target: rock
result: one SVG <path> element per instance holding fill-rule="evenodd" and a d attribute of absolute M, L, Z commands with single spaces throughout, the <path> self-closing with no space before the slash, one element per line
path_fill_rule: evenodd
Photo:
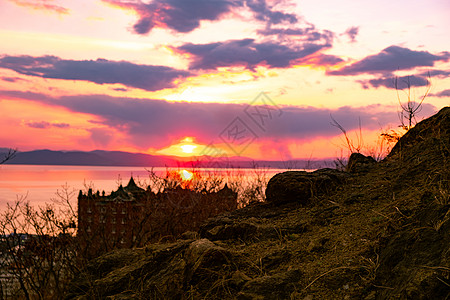
<path fill-rule="evenodd" d="M 320 169 L 314 172 L 298 171 L 289 171 L 277 174 L 271 178 L 267 185 L 266 194 L 266 201 L 271 203 L 278 204 L 293 202 L 297 202 L 303 205 L 307 205 L 312 197 L 313 197 L 332 190 L 342 183 L 349 174 L 333 169 Z"/>
<path fill-rule="evenodd" d="M 377 279 L 380 285 L 392 288 L 376 290 L 376 299 L 447 299 L 450 295 L 449 267 L 450 253 L 450 211 L 450 205 L 440 206 L 431 203 L 415 217 L 419 227 L 415 230 L 402 230 L 396 233 L 380 253 L 380 263 L 377 272 Z M 441 220 L 438 231 L 427 224 L 438 224 L 436 220 Z"/>
<path fill-rule="evenodd" d="M 291 254 L 289 251 L 285 250 L 278 250 L 268 254 L 261 259 L 261 263 L 264 268 L 269 268 L 267 269 L 273 268 L 287 261 L 291 258 Z"/>
<path fill-rule="evenodd" d="M 187 240 L 194 240 L 199 238 L 198 233 L 193 231 L 186 231 L 188 232 L 184 232 L 180 237 L 180 239 Z"/>
<path fill-rule="evenodd" d="M 365 156 L 360 153 L 352 153 L 349 159 L 347 166 L 347 172 L 354 173 L 366 173 L 375 163 L 376 165 L 376 160 L 370 156 Z"/>
<path fill-rule="evenodd" d="M 241 289 L 242 286 L 247 282 L 251 280 L 251 278 L 241 271 L 239 270 L 238 270 L 234 272 L 231 277 L 231 285 L 237 289 Z"/>

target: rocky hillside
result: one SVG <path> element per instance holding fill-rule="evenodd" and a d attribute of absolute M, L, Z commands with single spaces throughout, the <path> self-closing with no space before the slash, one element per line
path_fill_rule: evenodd
<path fill-rule="evenodd" d="M 272 177 L 267 190 L 267 202 L 245 208 L 211 219 L 197 232 L 187 232 L 177 242 L 168 244 L 152 244 L 143 248 L 115 251 L 93 260 L 72 283 L 71 293 L 66 299 L 93 299 L 98 298 L 123 299 L 309 299 L 450 299 L 450 191 L 449 187 L 450 147 L 450 107 L 446 107 L 434 116 L 419 123 L 400 140 L 386 159 L 379 163 L 356 153 L 351 157 L 347 173 L 327 169 L 308 174 L 301 172 L 286 172 Z"/>

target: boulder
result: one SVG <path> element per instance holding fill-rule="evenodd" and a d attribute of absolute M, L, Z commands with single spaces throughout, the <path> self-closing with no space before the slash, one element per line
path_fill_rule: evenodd
<path fill-rule="evenodd" d="M 354 173 L 366 173 L 375 163 L 376 165 L 376 160 L 370 156 L 364 156 L 363 154 L 359 153 L 352 153 L 349 159 L 347 166 L 347 172 Z"/>
<path fill-rule="evenodd" d="M 320 169 L 313 172 L 299 171 L 289 171 L 281 173 L 275 175 L 269 180 L 266 191 L 266 201 L 271 203 L 278 204 L 293 202 L 297 202 L 303 205 L 305 205 L 309 203 L 312 197 L 325 193 L 334 189 L 339 185 L 349 176 L 347 173 L 333 169 L 326 168 L 324 169 Z"/>

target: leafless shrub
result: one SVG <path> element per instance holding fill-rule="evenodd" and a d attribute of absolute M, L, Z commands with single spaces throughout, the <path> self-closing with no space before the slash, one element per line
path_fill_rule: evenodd
<path fill-rule="evenodd" d="M 75 240 L 76 228 L 76 216 L 72 207 L 59 208 L 55 205 L 47 204 L 42 207 L 35 208 L 23 197 L 18 199 L 12 204 L 8 204 L 6 209 L 0 216 L 0 225 L 2 256 L 0 267 L 3 276 L 6 280 L 2 282 L 2 296 L 7 298 L 44 299 L 62 298 L 66 292 L 67 284 L 73 277 L 75 270 L 80 270 L 79 260 L 77 260 L 77 244 Z M 66 189 L 58 194 L 62 203 L 71 204 L 71 192 Z"/>
<path fill-rule="evenodd" d="M 359 117 L 359 133 L 356 134 L 356 139 L 354 140 L 350 137 L 344 127 L 336 120 L 330 115 L 331 120 L 331 125 L 337 128 L 341 131 L 344 136 L 345 142 L 346 147 L 350 154 L 351 153 L 360 153 L 360 152 L 364 146 L 363 138 L 362 133 L 361 119 Z"/>
<path fill-rule="evenodd" d="M 431 77 L 429 72 L 428 72 L 426 89 L 422 96 L 421 95 L 417 101 L 416 99 L 414 90 L 412 90 L 411 85 L 410 76 L 406 76 L 406 79 L 402 80 L 406 87 L 404 89 L 400 88 L 399 83 L 399 78 L 397 77 L 395 78 L 394 83 L 397 93 L 397 97 L 401 110 L 398 114 L 400 119 L 401 127 L 407 131 L 413 127 L 417 122 L 416 118 L 418 113 L 422 110 L 422 105 L 425 99 L 429 94 L 431 90 Z M 400 89 L 404 94 L 407 100 L 403 101 L 400 95 Z"/>

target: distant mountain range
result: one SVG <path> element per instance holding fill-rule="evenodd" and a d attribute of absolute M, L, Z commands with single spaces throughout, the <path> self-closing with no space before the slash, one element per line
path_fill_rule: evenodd
<path fill-rule="evenodd" d="M 310 169 L 322 167 L 333 164 L 331 160 L 299 160 L 277 161 L 269 161 L 255 160 L 244 157 L 230 157 L 226 160 L 219 158 L 206 156 L 185 158 L 181 157 L 152 155 L 140 153 L 133 153 L 118 151 L 109 151 L 97 150 L 88 152 L 78 151 L 33 150 L 35 151 L 17 152 L 14 158 L 4 164 L 52 165 L 112 166 L 172 167 L 202 167 L 223 168 L 227 167 L 244 168 L 261 167 L 287 169 L 300 169 L 305 168 Z M 7 148 L 0 148 L 0 159 L 8 152 Z"/>

